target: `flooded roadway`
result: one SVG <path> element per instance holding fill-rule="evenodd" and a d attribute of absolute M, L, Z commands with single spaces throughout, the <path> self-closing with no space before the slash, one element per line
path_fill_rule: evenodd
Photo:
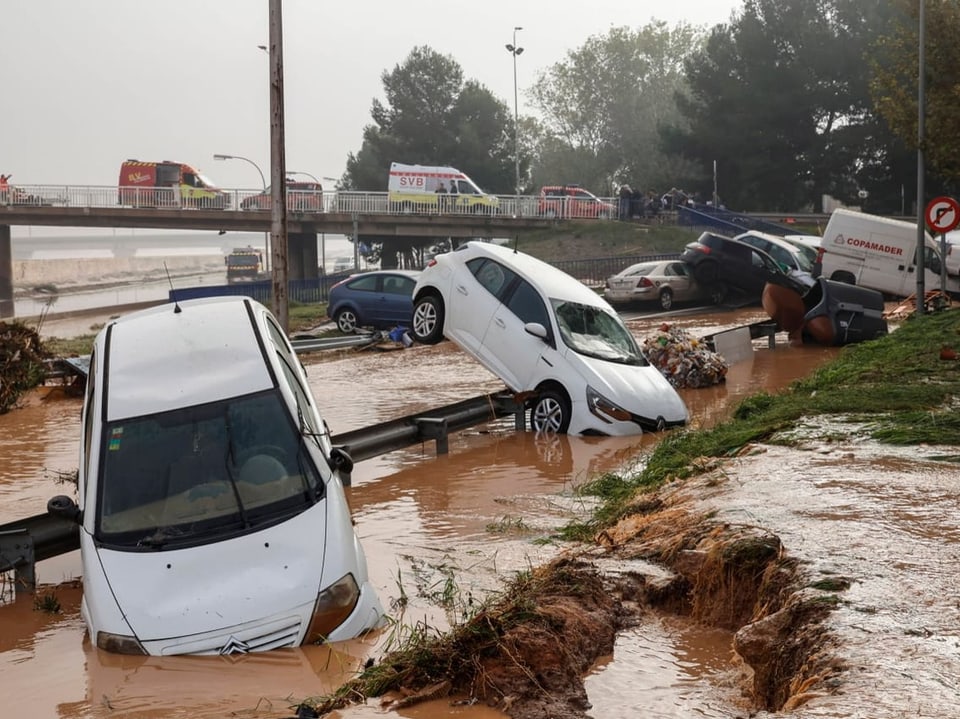
<path fill-rule="evenodd" d="M 53 593 L 62 608 L 56 615 L 34 610 L 32 597 L 22 595 L 0 610 L 0 688 L 5 715 L 70 719 L 101 717 L 288 717 L 298 700 L 327 692 L 351 677 L 367 657 L 377 656 L 403 626 L 447 627 L 468 606 L 514 573 L 547 560 L 561 549 L 549 539 L 553 529 L 589 509 L 571 490 L 598 472 L 621 470 L 640 461 L 657 437 L 609 438 L 541 437 L 514 431 L 507 420 L 451 436 L 449 455 L 436 457 L 431 443 L 358 463 L 348 495 L 378 592 L 398 625 L 366 640 L 244 657 L 119 657 L 91 648 L 79 616 L 79 553 L 47 560 L 38 567 L 41 594 Z M 725 483 L 744 496 L 727 509 L 738 521 L 786 523 L 784 545 L 814 558 L 826 545 L 851 558 L 849 567 L 836 558 L 836 571 L 857 575 L 853 560 L 880 550 L 886 530 L 899 526 L 907 539 L 915 534 L 919 563 L 937 541 L 912 525 L 911 509 L 929 519 L 935 508 L 925 506 L 917 491 L 881 491 L 886 459 L 865 457 L 857 466 L 865 470 L 878 461 L 879 472 L 853 487 L 843 476 L 825 479 L 830 464 L 842 474 L 852 459 L 827 446 L 809 450 L 821 467 L 813 483 L 779 448 L 743 464 L 742 475 L 727 475 Z M 613 656 L 594 669 L 586 684 L 595 717 L 729 717 L 747 713 L 732 675 L 730 635 L 660 616 L 620 636 Z M 437 346 L 387 352 L 354 352 L 307 364 L 311 385 L 334 434 L 502 388 L 501 383 L 447 342 Z M 35 393 L 22 409 L 0 416 L 0 523 L 44 511 L 47 498 L 64 490 L 55 484 L 57 474 L 76 468 L 80 401 L 52 394 L 45 400 Z M 790 348 L 782 344 L 774 350 L 758 349 L 752 360 L 733 366 L 724 385 L 682 392 L 696 427 L 721 420 L 738 399 L 761 390 L 775 391 L 832 357 L 836 350 L 816 347 Z M 442 700 L 385 715 L 485 719 L 504 716 L 484 707 L 452 707 Z M 939 632 L 951 621 L 957 626 L 956 607 L 936 622 L 925 614 L 941 608 L 946 599 L 929 596 L 921 607 L 914 607 L 917 652 L 923 631 Z M 675 320 L 700 334 L 761 319 L 755 311 Z M 863 496 L 866 514 L 881 520 L 875 532 L 831 533 L 829 519 L 857 512 Z M 894 570 L 877 568 L 872 606 L 882 608 L 897 595 Z M 386 714 L 373 703 L 340 712 L 343 717 L 380 717 Z M 945 516 L 960 487 L 939 491 L 936 510 Z M 860 598 L 865 613 L 849 612 L 863 625 L 887 614 L 881 609 L 866 619 L 867 597 Z M 660 322 L 630 322 L 640 340 Z M 884 493 L 901 505 L 896 516 L 884 516 Z M 957 652 L 955 642 L 940 645 L 940 654 Z M 704 491 L 705 503 L 720 492 L 716 486 Z M 904 573 L 916 562 L 901 556 Z M 947 591 L 927 576 L 932 591 Z M 827 712 L 810 716 L 858 716 Z"/>

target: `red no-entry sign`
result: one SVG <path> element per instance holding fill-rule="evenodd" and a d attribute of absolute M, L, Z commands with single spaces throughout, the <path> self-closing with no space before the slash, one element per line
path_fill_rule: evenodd
<path fill-rule="evenodd" d="M 930 201 L 926 207 L 925 216 L 927 226 L 934 232 L 945 233 L 954 229 L 960 222 L 960 205 L 953 197 L 941 196 Z"/>

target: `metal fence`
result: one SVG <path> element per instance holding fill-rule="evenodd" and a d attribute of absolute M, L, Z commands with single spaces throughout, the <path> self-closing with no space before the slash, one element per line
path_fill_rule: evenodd
<path fill-rule="evenodd" d="M 679 258 L 678 252 L 667 254 L 630 255 L 602 258 L 557 261 L 552 264 L 591 288 L 598 289 L 604 287 L 607 278 L 638 262 Z M 170 302 L 197 298 L 228 295 L 233 296 L 246 295 L 268 306 L 271 302 L 272 281 L 264 280 L 223 285 L 173 289 L 168 292 Z M 289 280 L 288 285 L 288 298 L 294 303 L 307 304 L 326 302 L 331 287 L 350 276 L 349 271 L 306 280 Z"/>

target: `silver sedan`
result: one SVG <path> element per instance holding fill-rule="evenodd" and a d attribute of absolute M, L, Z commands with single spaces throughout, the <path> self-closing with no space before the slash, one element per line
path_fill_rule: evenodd
<path fill-rule="evenodd" d="M 697 283 L 686 263 L 678 260 L 663 260 L 637 263 L 608 278 L 605 285 L 604 298 L 611 304 L 624 304 L 636 302 L 657 302 L 662 310 L 669 310 L 675 302 L 693 302 L 712 301 L 710 290 Z"/>

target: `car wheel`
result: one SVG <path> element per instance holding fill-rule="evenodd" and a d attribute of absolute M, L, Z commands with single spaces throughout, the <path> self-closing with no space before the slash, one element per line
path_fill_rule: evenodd
<path fill-rule="evenodd" d="M 711 284 L 716 282 L 718 278 L 718 265 L 716 261 L 710 260 L 700 262 L 695 268 L 694 274 L 697 281 L 703 284 Z"/>
<path fill-rule="evenodd" d="M 716 305 L 720 305 L 724 303 L 727 297 L 728 291 L 727 286 L 721 283 L 718 283 L 709 288 L 709 294 L 711 302 Z"/>
<path fill-rule="evenodd" d="M 531 426 L 537 433 L 550 432 L 558 434 L 565 434 L 568 430 L 571 419 L 571 409 L 569 401 L 562 393 L 554 389 L 546 389 L 538 395 L 531 411 Z"/>
<path fill-rule="evenodd" d="M 659 303 L 662 310 L 671 310 L 673 303 L 673 292 L 668 286 L 661 289 L 659 297 Z"/>
<path fill-rule="evenodd" d="M 432 294 L 421 297 L 415 304 L 412 317 L 412 328 L 414 337 L 419 343 L 431 345 L 439 343 L 443 337 L 444 310 L 441 298 Z"/>
<path fill-rule="evenodd" d="M 339 330 L 346 334 L 354 333 L 358 326 L 359 322 L 357 315 L 351 308 L 342 308 L 336 314 L 335 320 Z"/>

